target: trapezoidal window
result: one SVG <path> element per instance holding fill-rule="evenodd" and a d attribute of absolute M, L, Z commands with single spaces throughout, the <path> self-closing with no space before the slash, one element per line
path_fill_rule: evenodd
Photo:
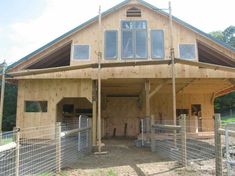
<path fill-rule="evenodd" d="M 50 53 L 49 53 L 44 57 L 39 59 L 35 62 L 27 67 L 25 68 L 28 69 L 38 69 L 49 68 L 65 66 L 69 66 L 70 64 L 70 59 L 71 47 L 71 43 L 68 43 L 64 45 L 60 47 L 59 47 L 54 51 Z"/>
<path fill-rule="evenodd" d="M 135 7 L 131 7 L 133 8 L 128 9 L 126 13 L 126 17 L 141 17 L 141 10 Z"/>

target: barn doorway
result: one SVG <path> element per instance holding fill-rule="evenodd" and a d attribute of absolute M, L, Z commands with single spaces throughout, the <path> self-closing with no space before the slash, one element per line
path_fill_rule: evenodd
<path fill-rule="evenodd" d="M 72 98 L 68 97 L 70 98 L 63 98 L 57 105 L 57 122 L 61 122 L 64 124 L 69 128 L 78 128 L 79 121 L 79 117 L 80 115 L 84 115 L 90 118 L 92 117 L 92 105 L 90 101 L 89 102 L 87 98 L 80 97 L 78 98 Z"/>

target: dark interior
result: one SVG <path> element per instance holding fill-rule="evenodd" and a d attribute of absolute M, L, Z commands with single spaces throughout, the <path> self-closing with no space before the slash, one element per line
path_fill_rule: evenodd
<path fill-rule="evenodd" d="M 222 65 L 222 66 L 235 67 L 235 61 L 230 58 L 226 56 L 222 53 L 218 51 L 213 48 L 213 49 L 208 45 L 203 43 L 199 41 L 197 43 L 198 47 L 198 51 L 199 61 L 202 62 L 213 64 Z"/>
<path fill-rule="evenodd" d="M 37 69 L 50 68 L 64 66 L 69 66 L 70 64 L 70 59 L 71 45 L 70 43 L 62 47 L 57 49 L 57 50 L 36 62 L 31 65 L 26 68 L 28 69 Z"/>

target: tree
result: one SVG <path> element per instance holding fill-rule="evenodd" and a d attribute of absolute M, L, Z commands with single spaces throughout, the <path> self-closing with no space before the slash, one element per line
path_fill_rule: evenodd
<path fill-rule="evenodd" d="M 232 26 L 232 25 L 228 27 L 223 31 L 215 31 L 210 33 L 211 35 L 219 40 L 220 40 L 228 44 L 233 47 L 235 47 L 235 26 Z"/>
<path fill-rule="evenodd" d="M 220 112 L 227 112 L 233 110 L 231 109 L 235 109 L 235 92 L 232 92 L 232 93 L 225 95 L 221 97 L 216 98 L 215 103 L 215 111 Z M 210 33 L 211 35 L 217 39 L 222 41 L 228 44 L 233 47 L 235 47 L 235 26 L 230 26 L 223 31 L 215 31 Z"/>
<path fill-rule="evenodd" d="M 16 112 L 17 94 L 17 86 L 13 84 L 7 83 L 6 82 L 5 88 L 4 105 L 3 117 L 3 121 L 2 128 L 3 126 L 3 131 L 7 131 L 12 130 L 15 125 L 16 119 Z"/>

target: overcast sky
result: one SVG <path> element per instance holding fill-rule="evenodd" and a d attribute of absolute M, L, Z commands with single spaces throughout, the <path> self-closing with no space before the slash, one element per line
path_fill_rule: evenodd
<path fill-rule="evenodd" d="M 100 3 L 102 7 L 102 12 L 121 2 L 121 0 L 0 0 L 0 63 L 5 59 L 9 65 L 14 62 L 35 50 L 59 36 L 98 14 L 98 7 Z M 172 0 L 173 15 L 206 32 L 209 32 L 217 30 L 223 30 L 230 25 L 235 25 L 235 13 L 234 9 L 235 5 L 235 0 Z M 145 0 L 159 8 L 167 8 L 168 4 L 168 0 Z"/>

